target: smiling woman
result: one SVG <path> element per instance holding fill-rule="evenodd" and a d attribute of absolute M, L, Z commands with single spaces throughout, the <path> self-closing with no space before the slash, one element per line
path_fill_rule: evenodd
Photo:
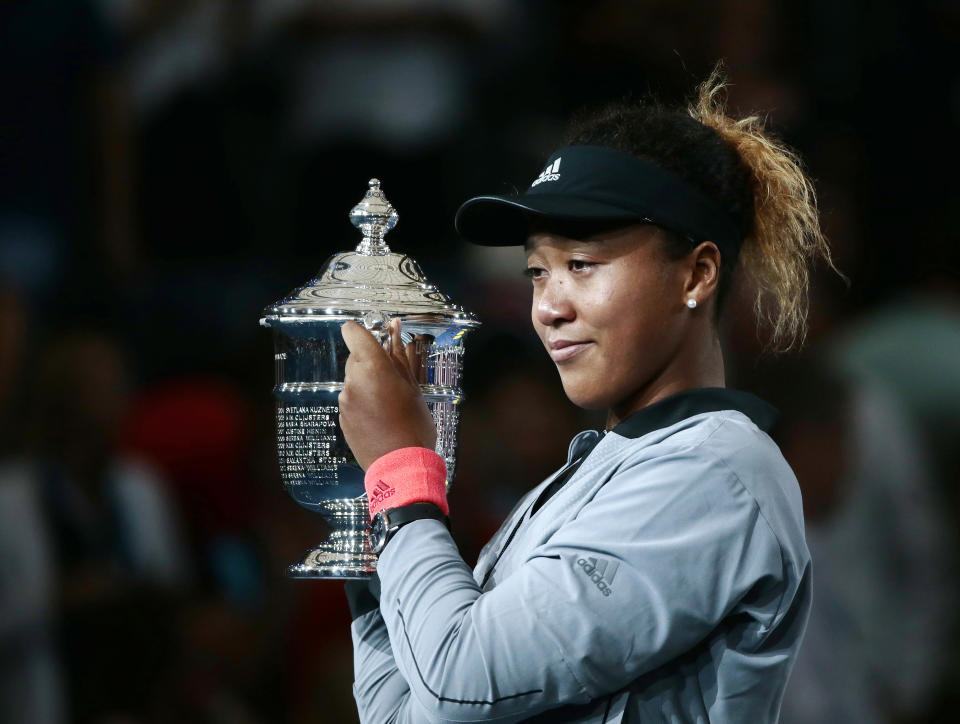
<path fill-rule="evenodd" d="M 723 365 L 719 341 L 707 310 L 693 315 L 684 300 L 707 300 L 716 288 L 720 264 L 719 253 L 713 243 L 705 243 L 690 259 L 671 261 L 664 252 L 663 230 L 647 223 L 593 233 L 578 240 L 534 227 L 527 243 L 528 272 L 533 284 L 532 322 L 557 367 L 567 396 L 580 407 L 609 410 L 607 425 L 610 429 L 629 414 L 671 394 L 695 387 L 723 387 Z"/>
<path fill-rule="evenodd" d="M 347 584 L 353 613 L 357 705 L 363 721 L 776 722 L 786 681 L 802 637 L 811 601 L 809 561 L 798 482 L 768 433 L 776 411 L 754 396 L 726 388 L 717 321 L 737 268 L 756 288 L 758 309 L 770 310 L 771 347 L 786 348 L 803 342 L 808 266 L 816 256 L 832 262 L 818 225 L 813 190 L 793 154 L 766 134 L 757 118 L 728 119 L 720 102 L 723 80 L 714 72 L 689 110 L 617 103 L 575 123 L 569 145 L 552 154 L 525 194 L 479 197 L 467 201 L 457 214 L 457 228 L 466 239 L 487 245 L 524 244 L 532 287 L 532 322 L 575 404 L 608 410 L 605 431 L 585 431 L 572 440 L 566 464 L 526 495 L 482 553 L 472 573 L 460 557 L 446 527 L 447 500 L 429 437 L 416 432 L 430 427 L 405 364 L 398 328 L 388 350 L 357 325 L 346 324 L 343 336 L 352 351 L 340 407 L 345 435 L 358 460 L 367 460 L 367 489 L 392 490 L 388 510 L 370 503 L 378 521 L 379 585 Z"/>

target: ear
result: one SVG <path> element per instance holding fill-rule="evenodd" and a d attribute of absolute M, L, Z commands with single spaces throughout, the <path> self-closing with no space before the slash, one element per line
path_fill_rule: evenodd
<path fill-rule="evenodd" d="M 694 299 L 701 307 L 715 294 L 718 287 L 721 264 L 721 254 L 716 244 L 710 241 L 704 241 L 695 247 L 689 254 L 687 258 L 688 277 L 684 292 L 685 293 L 684 302 L 689 299 Z"/>

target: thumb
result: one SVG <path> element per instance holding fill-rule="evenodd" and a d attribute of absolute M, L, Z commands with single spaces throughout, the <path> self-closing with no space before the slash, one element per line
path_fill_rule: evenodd
<path fill-rule="evenodd" d="M 367 360 L 385 355 L 379 343 L 372 333 L 353 321 L 348 321 L 341 326 L 341 334 L 350 354 L 359 360 Z"/>

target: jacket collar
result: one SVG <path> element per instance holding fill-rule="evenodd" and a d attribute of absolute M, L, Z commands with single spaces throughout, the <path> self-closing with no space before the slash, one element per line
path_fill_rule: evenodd
<path fill-rule="evenodd" d="M 736 410 L 747 416 L 763 431 L 769 433 L 778 418 L 779 414 L 776 408 L 752 394 L 729 388 L 700 388 L 680 392 L 658 401 L 630 415 L 613 428 L 612 432 L 627 438 L 637 438 L 655 430 L 670 426 L 695 415 L 707 412 L 726 410 Z"/>

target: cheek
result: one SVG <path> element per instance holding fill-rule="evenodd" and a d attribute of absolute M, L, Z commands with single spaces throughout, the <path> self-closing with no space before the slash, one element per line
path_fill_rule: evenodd
<path fill-rule="evenodd" d="M 644 320 L 648 317 L 650 300 L 641 294 L 636 282 L 626 281 L 620 285 L 612 285 L 585 299 L 582 307 L 583 315 L 595 329 L 610 341 L 626 341 L 635 336 L 638 329 L 644 326 Z"/>
<path fill-rule="evenodd" d="M 639 276 L 625 282 L 592 307 L 592 316 L 595 326 L 602 337 L 604 350 L 604 362 L 611 380 L 646 376 L 652 368 L 659 364 L 662 356 L 670 346 L 670 331 L 671 323 L 666 288 L 656 280 Z"/>

